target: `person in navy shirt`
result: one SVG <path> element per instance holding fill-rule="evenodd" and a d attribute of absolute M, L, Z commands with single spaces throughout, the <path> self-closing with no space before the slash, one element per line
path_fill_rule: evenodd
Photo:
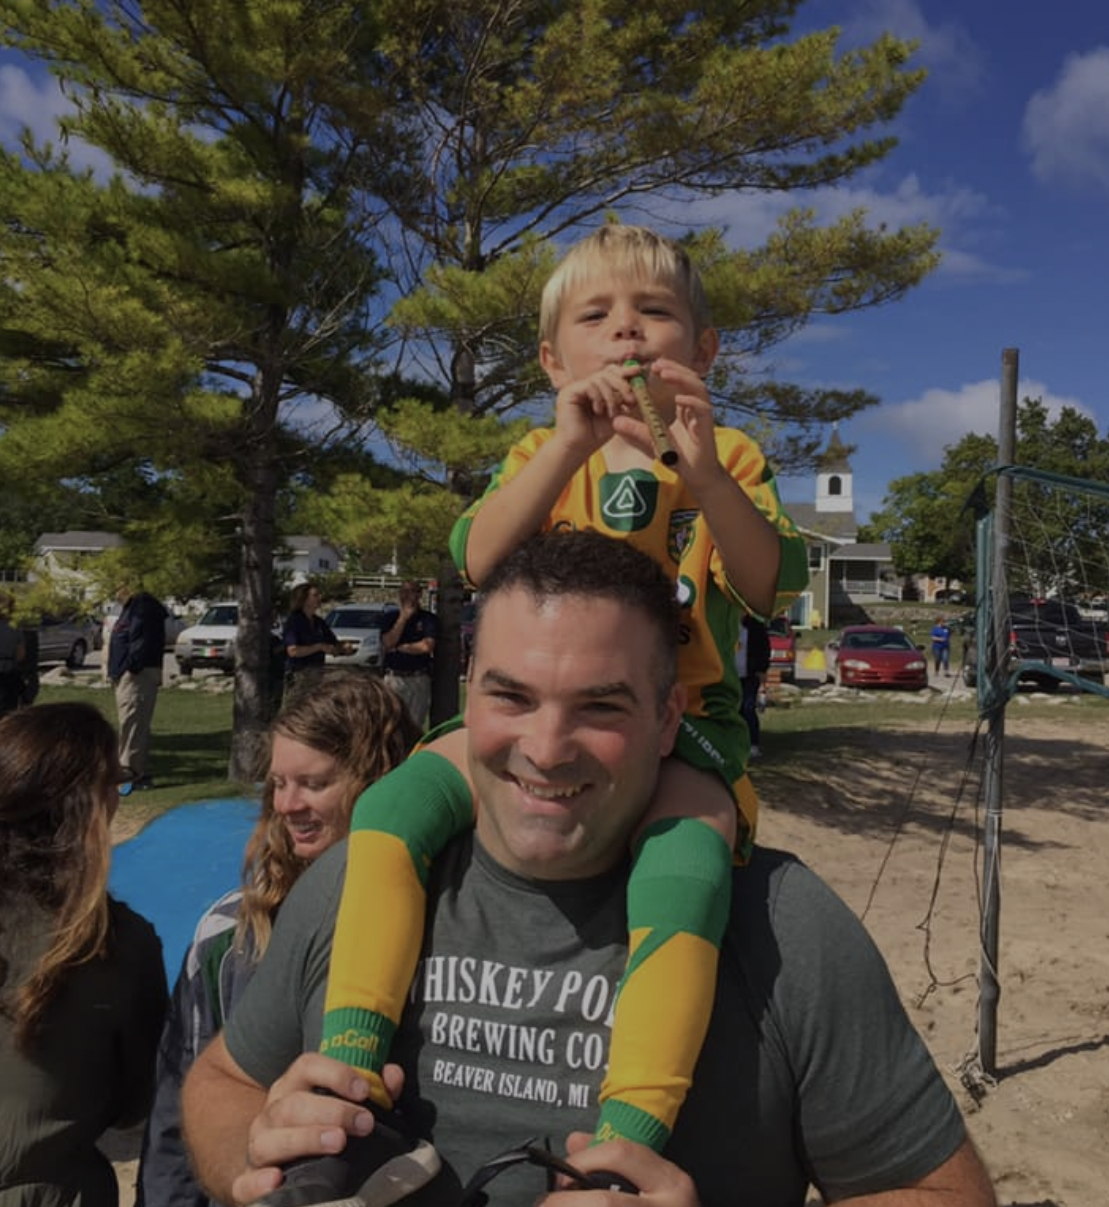
<path fill-rule="evenodd" d="M 396 610 L 387 612 L 383 621 L 384 668 L 386 681 L 406 704 L 412 717 L 421 728 L 426 730 L 431 702 L 431 675 L 437 631 L 437 619 L 434 613 L 422 607 L 422 585 L 411 580 L 403 583 L 399 592 L 399 605 Z"/>

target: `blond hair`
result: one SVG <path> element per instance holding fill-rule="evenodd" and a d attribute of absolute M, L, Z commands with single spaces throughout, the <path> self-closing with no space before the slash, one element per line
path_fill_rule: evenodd
<path fill-rule="evenodd" d="M 276 912 L 309 862 L 297 857 L 285 822 L 274 810 L 274 782 L 268 771 L 273 736 L 278 734 L 334 757 L 350 785 L 343 804 L 345 821 L 349 823 L 358 794 L 402 761 L 422 735 L 402 703 L 382 679 L 362 669 L 338 667 L 299 673 L 271 729 L 261 772 L 264 777 L 261 814 L 246 847 L 243 869 L 243 897 L 236 927 L 236 945 L 244 951 L 248 946 L 254 958 L 259 960 L 268 945 Z"/>
<path fill-rule="evenodd" d="M 111 855 L 110 823 L 118 801 L 119 764 L 117 734 L 97 708 L 83 703 L 56 703 L 19 710 L 0 719 L 0 867 L 4 868 L 0 897 L 0 927 L 22 926 L 18 903 L 30 900 L 49 915 L 51 923 L 48 945 L 28 977 L 18 986 L 7 985 L 8 963 L 0 953 L 0 988 L 3 992 L 3 1013 L 13 1020 L 16 1048 L 29 1052 L 47 1008 L 72 968 L 107 955 L 110 938 L 110 918 L 107 889 Z"/>
<path fill-rule="evenodd" d="M 684 249 L 674 241 L 648 228 L 631 225 L 606 224 L 577 243 L 567 252 L 546 283 L 541 298 L 539 329 L 540 340 L 554 344 L 562 306 L 567 294 L 584 282 L 606 273 L 621 277 L 661 282 L 670 287 L 688 303 L 697 337 L 712 324 L 700 275 Z"/>

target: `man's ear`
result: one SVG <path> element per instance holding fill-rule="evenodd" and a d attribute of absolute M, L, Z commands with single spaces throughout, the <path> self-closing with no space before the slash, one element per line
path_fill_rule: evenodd
<path fill-rule="evenodd" d="M 540 343 L 539 356 L 541 365 L 555 388 L 559 389 L 571 379 L 570 374 L 563 364 L 554 346 L 550 341 L 545 340 Z"/>
<path fill-rule="evenodd" d="M 697 374 L 703 377 L 707 374 L 715 360 L 719 350 L 720 343 L 719 334 L 715 328 L 709 327 L 703 331 L 698 339 L 696 348 L 693 355 L 691 366 Z"/>
<path fill-rule="evenodd" d="M 683 714 L 686 709 L 688 701 L 688 692 L 683 684 L 676 682 L 670 691 L 663 707 L 663 715 L 660 736 L 660 757 L 666 757 L 672 753 Z"/>

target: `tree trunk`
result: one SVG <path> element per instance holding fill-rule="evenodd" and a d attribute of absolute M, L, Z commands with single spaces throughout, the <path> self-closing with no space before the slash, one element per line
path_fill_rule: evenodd
<path fill-rule="evenodd" d="M 228 778 L 239 783 L 250 783 L 260 778 L 269 725 L 277 692 L 271 685 L 271 629 L 273 621 L 273 564 L 275 541 L 275 515 L 278 473 L 274 433 L 276 428 L 277 392 L 262 375 L 256 380 L 255 391 L 247 406 L 248 423 L 244 448 L 252 452 L 243 468 L 248 489 L 247 500 L 241 517 L 239 615 L 235 665 L 232 734 Z"/>
<path fill-rule="evenodd" d="M 459 685 L 462 652 L 461 643 L 461 617 L 463 594 L 463 585 L 452 560 L 447 556 L 440 564 L 437 604 L 437 632 L 433 670 L 431 721 L 433 726 L 448 720 L 458 713 L 460 696 Z"/>

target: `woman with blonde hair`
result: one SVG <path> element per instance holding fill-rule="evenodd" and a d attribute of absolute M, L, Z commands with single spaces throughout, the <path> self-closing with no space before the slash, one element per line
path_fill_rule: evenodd
<path fill-rule="evenodd" d="M 121 773 L 116 732 L 96 708 L 76 702 L 23 708 L 0 719 L 0 1049 L 0 1202 L 29 1207 L 115 1207 L 119 1191 L 112 1166 L 95 1145 L 108 1128 L 135 1125 L 145 1116 L 152 1098 L 155 1051 L 167 1001 L 161 946 L 151 924 L 107 894 L 111 851 L 110 825 L 117 806 Z"/>
<path fill-rule="evenodd" d="M 357 668 L 333 668 L 300 674 L 273 723 L 264 764 L 261 812 L 245 851 L 242 886 L 223 896 L 201 918 L 177 981 L 159 1051 L 156 1099 L 144 1138 L 138 1188 L 138 1207 L 198 1207 L 209 1202 L 192 1176 L 180 1130 L 180 1090 L 186 1073 L 203 1047 L 220 1030 L 264 954 L 278 910 L 302 872 L 324 852 L 347 835 L 355 800 L 362 790 L 403 760 L 421 735 L 397 696 L 375 675 Z"/>

